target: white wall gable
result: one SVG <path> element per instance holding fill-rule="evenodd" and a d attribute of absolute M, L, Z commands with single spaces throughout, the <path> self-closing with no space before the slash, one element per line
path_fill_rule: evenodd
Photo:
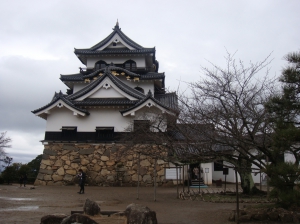
<path fill-rule="evenodd" d="M 162 113 L 165 113 L 166 112 L 170 114 L 175 115 L 175 114 L 167 110 L 156 103 L 151 99 L 148 99 L 148 100 L 144 102 L 144 103 L 137 107 L 127 112 L 123 113 L 123 116 L 129 116 L 127 115 L 135 116 L 135 113 L 139 110 L 140 110 L 145 107 L 149 108 L 154 107 L 158 108 Z"/>
<path fill-rule="evenodd" d="M 107 76 L 101 83 L 99 83 L 97 87 L 96 87 L 92 90 L 76 100 L 79 101 L 83 100 L 87 98 L 127 98 L 130 100 L 137 100 L 137 98 L 133 97 L 126 93 L 122 90 L 117 87 Z"/>
<path fill-rule="evenodd" d="M 36 115 L 41 117 L 45 119 L 47 119 L 47 116 L 51 114 L 51 110 L 55 108 L 66 108 L 74 113 L 72 114 L 76 116 L 78 115 L 85 116 L 86 114 L 73 108 L 67 104 L 63 101 L 61 100 L 59 100 L 54 104 L 37 113 L 36 114 Z"/>
<path fill-rule="evenodd" d="M 106 43 L 106 44 L 101 47 L 97 49 L 97 51 L 101 51 L 105 49 L 106 48 L 123 48 L 125 47 L 129 49 L 130 50 L 135 50 L 135 48 L 134 48 L 129 45 L 124 41 L 123 41 L 121 37 L 116 33 L 111 39 L 111 40 Z M 116 46 L 113 46 L 113 43 L 116 43 Z"/>

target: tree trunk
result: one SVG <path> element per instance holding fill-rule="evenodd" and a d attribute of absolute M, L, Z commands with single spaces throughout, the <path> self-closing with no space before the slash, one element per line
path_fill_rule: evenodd
<path fill-rule="evenodd" d="M 256 188 L 252 177 L 251 168 L 252 165 L 250 161 L 243 158 L 239 157 L 238 162 L 238 172 L 240 176 L 241 182 L 241 187 L 243 190 L 243 194 L 250 194 L 255 192 Z"/>
<path fill-rule="evenodd" d="M 250 172 L 244 171 L 239 171 L 241 182 L 241 187 L 243 190 L 243 194 L 249 194 L 253 193 L 255 187 L 251 172 L 250 170 Z"/>

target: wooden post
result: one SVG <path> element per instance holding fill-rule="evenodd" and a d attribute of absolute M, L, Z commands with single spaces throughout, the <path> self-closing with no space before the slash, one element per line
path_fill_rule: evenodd
<path fill-rule="evenodd" d="M 179 199 L 179 192 L 178 179 L 178 167 L 176 163 L 176 174 L 177 188 L 177 199 Z"/>
<path fill-rule="evenodd" d="M 184 193 L 185 189 L 184 183 L 185 185 L 184 181 L 184 177 L 185 179 L 184 175 L 184 171 L 185 173 L 184 168 L 185 166 L 183 164 L 182 168 L 183 166 L 183 173 L 182 177 L 183 181 L 183 191 Z"/>
<path fill-rule="evenodd" d="M 237 170 L 236 166 L 235 168 L 235 172 L 236 184 L 236 214 L 235 219 L 236 217 L 236 223 L 239 224 L 239 198 L 238 185 Z"/>
<path fill-rule="evenodd" d="M 199 189 L 198 187 L 199 194 L 200 192 L 200 187 L 201 173 L 201 163 L 199 163 L 199 170 L 198 179 L 198 183 L 199 187 L 198 185 Z"/>
<path fill-rule="evenodd" d="M 156 171 L 157 158 L 155 158 L 154 167 L 154 201 L 156 201 L 156 179 L 157 169 Z"/>
<path fill-rule="evenodd" d="M 266 173 L 267 181 L 267 198 L 269 201 L 269 177 Z M 268 155 L 266 158 L 267 166 L 268 164 Z"/>
<path fill-rule="evenodd" d="M 139 183 L 140 179 L 139 181 L 140 171 L 140 152 L 138 152 L 138 178 L 137 193 L 137 201 L 139 198 Z"/>
<path fill-rule="evenodd" d="M 190 191 L 190 165 L 186 165 L 188 166 L 187 172 L 188 178 L 188 185 L 187 183 L 188 187 L 188 194 Z"/>

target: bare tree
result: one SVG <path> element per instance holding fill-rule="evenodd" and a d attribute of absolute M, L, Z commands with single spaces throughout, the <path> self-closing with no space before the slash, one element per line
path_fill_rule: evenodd
<path fill-rule="evenodd" d="M 12 141 L 11 140 L 9 137 L 6 137 L 6 132 L 2 132 L 0 135 L 0 159 L 1 159 L 6 155 L 5 150 L 5 148 L 9 148 L 12 146 L 8 144 Z"/>
<path fill-rule="evenodd" d="M 227 64 L 226 68 L 222 68 L 212 63 L 212 69 L 208 68 L 203 68 L 204 78 L 198 81 L 188 83 L 191 94 L 188 96 L 180 95 L 180 110 L 179 123 L 189 125 L 193 130 L 194 135 L 202 137 L 197 140 L 193 139 L 195 147 L 202 148 L 204 139 L 211 145 L 205 148 L 206 155 L 211 155 L 211 158 L 220 159 L 227 161 L 237 168 L 241 178 L 241 183 L 244 193 L 249 193 L 255 188 L 251 173 L 251 168 L 252 164 L 256 165 L 257 169 L 263 169 L 266 165 L 266 161 L 262 159 L 264 155 L 269 156 L 270 152 L 270 135 L 272 131 L 264 105 L 273 94 L 275 81 L 268 78 L 268 68 L 265 75 L 261 75 L 261 71 L 267 67 L 270 63 L 269 56 L 261 62 L 253 63 L 246 67 L 242 61 L 236 61 L 233 55 L 228 53 L 226 58 Z M 204 124 L 210 124 L 214 129 L 203 128 Z M 203 154 L 199 154 L 199 159 L 203 159 Z M 231 153 L 228 153 L 228 149 L 231 149 Z"/>

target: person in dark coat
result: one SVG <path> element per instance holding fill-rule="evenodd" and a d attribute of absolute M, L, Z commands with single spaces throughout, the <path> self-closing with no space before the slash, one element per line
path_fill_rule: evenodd
<path fill-rule="evenodd" d="M 86 174 L 84 173 L 82 169 L 79 169 L 79 175 L 78 173 L 79 181 L 80 191 L 77 193 L 81 194 L 84 194 L 84 187 L 86 178 Z"/>
<path fill-rule="evenodd" d="M 20 186 L 21 188 L 24 180 L 24 179 L 23 175 L 21 175 L 19 179 Z"/>
<path fill-rule="evenodd" d="M 24 188 L 25 186 L 26 188 L 26 184 L 28 179 L 26 173 L 25 173 L 23 177 Z"/>

